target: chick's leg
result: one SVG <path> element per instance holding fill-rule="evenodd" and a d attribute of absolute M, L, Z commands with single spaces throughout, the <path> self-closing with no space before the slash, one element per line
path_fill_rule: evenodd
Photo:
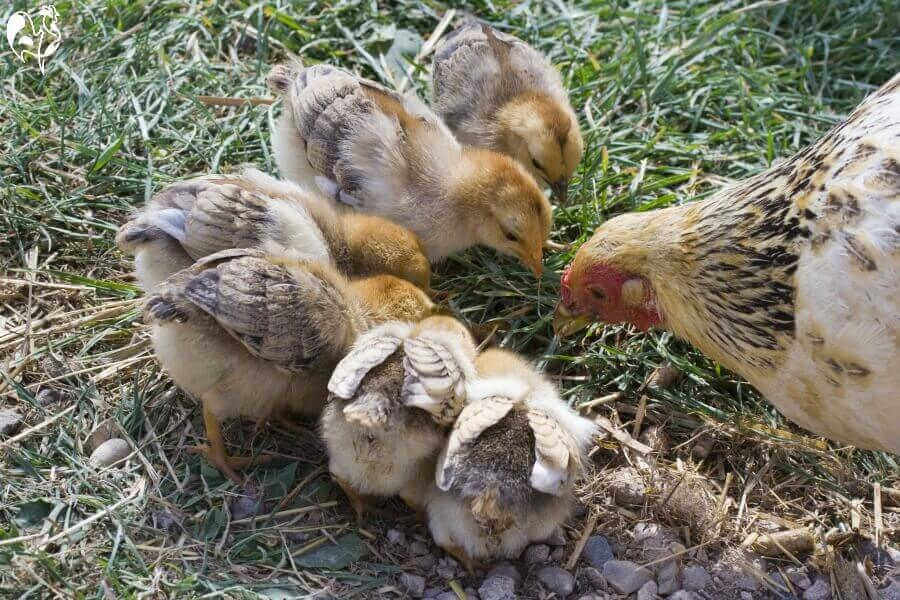
<path fill-rule="evenodd" d="M 339 477 L 332 475 L 334 479 L 342 489 L 349 500 L 354 511 L 356 513 L 357 521 L 362 522 L 367 503 L 363 497 L 347 481 Z"/>
<path fill-rule="evenodd" d="M 445 551 L 460 563 L 470 575 L 475 575 L 475 569 L 479 567 L 480 563 L 472 559 L 462 547 L 455 545 L 442 546 Z"/>
<path fill-rule="evenodd" d="M 220 426 L 218 420 L 204 402 L 203 409 L 204 423 L 209 444 L 204 446 L 196 446 L 189 449 L 190 451 L 203 454 L 208 462 L 233 481 L 240 484 L 243 480 L 236 474 L 236 469 L 241 469 L 270 460 L 270 456 L 250 457 L 229 456 L 226 451 Z"/>

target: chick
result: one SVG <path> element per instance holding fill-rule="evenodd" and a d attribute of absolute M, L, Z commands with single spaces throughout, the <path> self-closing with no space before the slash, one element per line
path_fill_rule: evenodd
<path fill-rule="evenodd" d="M 521 40 L 475 20 L 468 20 L 444 39 L 435 51 L 432 72 L 432 96 L 434 108 L 461 143 L 489 149 L 512 156 L 538 180 L 549 185 L 560 203 L 566 203 L 569 181 L 582 157 L 584 146 L 578 122 L 559 74 L 546 57 Z"/>
<path fill-rule="evenodd" d="M 425 466 L 433 471 L 435 457 L 446 439 L 447 431 L 462 407 L 465 397 L 465 384 L 474 379 L 475 344 L 472 336 L 458 320 L 444 316 L 432 316 L 417 324 L 396 321 L 383 324 L 360 336 L 350 351 L 336 367 L 328 385 L 331 395 L 321 418 L 321 429 L 329 454 L 329 470 L 350 499 L 358 517 L 362 519 L 365 496 L 390 496 L 399 494 L 411 507 L 425 511 L 414 481 Z"/>
<path fill-rule="evenodd" d="M 329 200 L 287 181 L 279 181 L 252 168 L 239 175 L 212 175 L 175 184 L 156 194 L 136 217 L 122 226 L 117 235 L 117 243 L 121 249 L 134 255 L 137 279 L 144 290 L 148 291 L 172 274 L 191 265 L 195 260 L 224 249 L 251 247 L 270 241 L 291 249 L 295 256 L 317 261 L 329 261 L 346 276 L 357 277 L 385 273 L 404 278 L 427 291 L 430 283 L 430 266 L 418 237 L 406 228 L 379 217 L 337 210 Z"/>
<path fill-rule="evenodd" d="M 575 413 L 561 400 L 555 387 L 521 358 L 505 350 L 491 349 L 475 359 L 479 379 L 468 388 L 468 399 L 437 462 L 436 475 L 437 490 L 427 500 L 428 526 L 436 543 L 458 559 L 471 571 L 475 564 L 491 559 L 515 557 L 530 543 L 547 537 L 571 513 L 573 481 L 581 471 L 585 449 L 595 432 L 595 425 Z"/>
<path fill-rule="evenodd" d="M 315 184 L 326 194 L 365 213 L 380 215 L 408 227 L 422 239 L 428 258 L 433 262 L 479 243 L 519 259 L 538 276 L 542 271 L 542 245 L 549 235 L 552 209 L 533 178 L 510 157 L 491 151 L 461 146 L 435 114 L 413 95 L 402 96 L 375 83 L 323 64 L 305 68 L 276 66 L 268 77 L 273 91 L 284 97 L 284 111 L 273 135 L 274 153 L 282 173 L 305 184 Z"/>
<path fill-rule="evenodd" d="M 361 332 L 387 319 L 418 320 L 430 314 L 434 306 L 422 290 L 403 280 L 385 274 L 350 282 L 328 264 L 299 259 L 283 251 L 252 249 L 231 249 L 207 256 L 161 283 L 145 302 L 144 319 L 152 325 L 152 340 L 158 359 L 177 385 L 202 402 L 209 447 L 201 448 L 210 462 L 235 481 L 239 481 L 234 469 L 249 465 L 249 459 L 227 456 L 218 423 L 229 417 L 247 417 L 260 420 L 288 411 L 317 416 L 327 396 L 327 383 L 333 369 Z"/>

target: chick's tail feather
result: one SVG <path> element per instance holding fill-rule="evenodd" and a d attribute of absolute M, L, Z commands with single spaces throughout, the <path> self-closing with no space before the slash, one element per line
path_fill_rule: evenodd
<path fill-rule="evenodd" d="M 116 241 L 119 248 L 124 251 L 133 253 L 138 246 L 168 236 L 180 243 L 184 242 L 186 233 L 186 217 L 183 210 L 176 208 L 168 208 L 160 210 L 148 212 L 122 225 L 116 237 Z"/>
<path fill-rule="evenodd" d="M 500 533 L 512 527 L 515 521 L 514 515 L 507 510 L 506 505 L 502 500 L 499 489 L 494 486 L 489 486 L 471 499 L 470 509 L 475 520 L 481 528 L 494 533 Z"/>

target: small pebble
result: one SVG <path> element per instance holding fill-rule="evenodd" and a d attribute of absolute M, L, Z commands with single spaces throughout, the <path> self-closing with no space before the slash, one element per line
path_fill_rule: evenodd
<path fill-rule="evenodd" d="M 608 584 L 602 573 L 597 568 L 591 567 L 583 567 L 578 570 L 576 574 L 577 580 L 583 584 L 586 583 L 592 590 L 607 590 Z"/>
<path fill-rule="evenodd" d="M 637 600 L 656 600 L 658 591 L 657 585 L 652 579 L 646 583 L 638 590 L 637 595 Z"/>
<path fill-rule="evenodd" d="M 606 562 L 614 558 L 612 549 L 608 541 L 604 536 L 598 535 L 589 536 L 581 555 L 594 567 L 602 569 Z"/>
<path fill-rule="evenodd" d="M 113 438 L 105 442 L 95 449 L 89 458 L 90 464 L 96 467 L 105 467 L 123 459 L 131 453 L 131 448 L 127 442 L 120 438 Z"/>
<path fill-rule="evenodd" d="M 436 571 L 439 576 L 446 579 L 450 579 L 454 578 L 459 570 L 459 567 L 457 562 L 451 558 L 443 558 L 438 561 L 438 566 L 436 567 Z"/>
<path fill-rule="evenodd" d="M 501 575 L 493 575 L 486 578 L 478 589 L 478 594 L 482 600 L 515 600 L 516 596 L 515 591 L 516 587 L 516 583 L 512 578 Z"/>
<path fill-rule="evenodd" d="M 231 518 L 235 520 L 254 516 L 260 513 L 263 509 L 263 504 L 257 491 L 253 489 L 248 489 L 238 497 L 229 503 L 229 507 L 231 514 Z"/>
<path fill-rule="evenodd" d="M 645 583 L 651 579 L 651 574 L 649 570 L 630 561 L 610 560 L 605 563 L 603 570 L 603 575 L 610 585 L 617 591 L 622 594 L 630 594 L 641 588 Z"/>
<path fill-rule="evenodd" d="M 830 585 L 823 579 L 818 579 L 808 588 L 804 592 L 802 596 L 803 600 L 830 600 L 832 596 Z"/>
<path fill-rule="evenodd" d="M 658 594 L 666 596 L 673 593 L 681 587 L 679 575 L 679 568 L 678 563 L 674 560 L 666 560 L 659 568 L 656 579 L 658 587 Z"/>
<path fill-rule="evenodd" d="M 550 555 L 550 560 L 557 563 L 561 562 L 565 557 L 565 549 L 562 547 L 558 547 L 553 549 Z"/>
<path fill-rule="evenodd" d="M 694 458 L 701 459 L 707 458 L 711 452 L 715 442 L 713 438 L 703 435 L 694 444 L 691 450 L 691 453 Z"/>
<path fill-rule="evenodd" d="M 52 388 L 44 387 L 38 393 L 36 399 L 41 406 L 46 406 L 60 402 L 64 398 L 64 394 L 62 391 Z"/>
<path fill-rule="evenodd" d="M 417 556 L 427 554 L 429 553 L 429 548 L 427 544 L 421 541 L 413 541 L 409 546 L 409 550 L 411 555 Z"/>
<path fill-rule="evenodd" d="M 696 593 L 682 589 L 675 592 L 668 597 L 668 600 L 699 600 L 700 598 Z"/>
<path fill-rule="evenodd" d="M 23 416 L 16 411 L 11 409 L 0 410 L 0 435 L 10 436 L 16 433 L 21 428 Z"/>
<path fill-rule="evenodd" d="M 443 592 L 433 598 L 436 600 L 458 600 L 458 597 L 456 593 L 452 591 Z"/>
<path fill-rule="evenodd" d="M 741 594 L 741 600 L 753 600 L 753 594 L 747 591 L 742 591 Z"/>
<path fill-rule="evenodd" d="M 524 562 L 528 564 L 538 564 L 545 563 L 548 561 L 550 553 L 550 549 L 548 545 L 544 544 L 536 544 L 528 547 L 525 551 L 523 558 Z"/>
<path fill-rule="evenodd" d="M 790 571 L 786 574 L 792 585 L 804 591 L 812 585 L 812 581 L 805 572 L 797 571 Z"/>
<path fill-rule="evenodd" d="M 487 575 L 487 579 L 494 576 L 503 576 L 508 577 L 514 580 L 517 587 L 520 582 L 521 584 L 522 577 L 517 568 L 511 562 L 504 562 L 496 565 L 491 569 Z"/>
<path fill-rule="evenodd" d="M 537 571 L 537 576 L 540 582 L 550 591 L 555 593 L 564 599 L 574 591 L 575 583 L 574 577 L 567 571 L 558 567 L 552 566 L 548 566 L 542 568 Z"/>
<path fill-rule="evenodd" d="M 442 588 L 432 587 L 427 587 L 424 593 L 424 598 L 429 599 L 433 599 L 439 597 L 443 593 Z"/>
<path fill-rule="evenodd" d="M 425 570 L 429 570 L 435 567 L 437 563 L 436 559 L 433 555 L 429 554 L 423 554 L 425 555 L 415 556 L 412 560 L 413 564 L 414 564 L 421 569 Z"/>
<path fill-rule="evenodd" d="M 878 590 L 879 600 L 900 600 L 900 578 L 895 577 L 890 579 L 889 585 Z"/>
<path fill-rule="evenodd" d="M 389 529 L 386 535 L 389 542 L 394 545 L 406 545 L 406 537 L 404 533 L 396 529 Z"/>
<path fill-rule="evenodd" d="M 425 589 L 425 578 L 416 574 L 402 573 L 399 578 L 400 583 L 407 592 L 412 596 L 418 598 L 423 597 Z"/>
<path fill-rule="evenodd" d="M 480 600 L 480 596 L 476 590 L 472 587 L 468 587 L 464 589 L 466 597 L 470 600 Z"/>
<path fill-rule="evenodd" d="M 700 566 L 695 565 L 686 567 L 683 571 L 683 589 L 690 591 L 700 591 L 707 587 L 711 581 L 711 577 L 707 570 Z"/>

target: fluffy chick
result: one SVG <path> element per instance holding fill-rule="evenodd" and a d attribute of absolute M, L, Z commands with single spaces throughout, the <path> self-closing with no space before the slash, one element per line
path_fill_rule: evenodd
<path fill-rule="evenodd" d="M 514 159 L 492 151 L 461 146 L 437 116 L 413 95 L 403 96 L 370 81 L 326 65 L 302 68 L 285 65 L 274 68 L 268 78 L 272 90 L 284 97 L 284 111 L 273 134 L 274 152 L 281 172 L 289 178 L 309 184 L 313 182 L 328 195 L 365 213 L 377 214 L 408 227 L 421 237 L 429 259 L 435 262 L 452 253 L 480 244 L 518 258 L 538 276 L 542 270 L 542 247 L 550 232 L 551 208 L 535 181 Z"/>
<path fill-rule="evenodd" d="M 565 204 L 569 181 L 582 157 L 584 145 L 578 122 L 559 74 L 546 57 L 523 41 L 475 20 L 468 20 L 446 37 L 435 50 L 432 72 L 432 96 L 435 110 L 462 143 L 493 150 L 514 157 L 536 178 L 551 187 L 557 200 Z"/>
<path fill-rule="evenodd" d="M 404 278 L 427 291 L 430 283 L 430 266 L 418 237 L 406 228 L 379 217 L 338 210 L 330 201 L 289 181 L 279 181 L 252 168 L 239 175 L 212 175 L 175 184 L 156 194 L 136 217 L 123 225 L 116 236 L 120 249 L 135 256 L 136 276 L 143 290 L 148 291 L 172 274 L 191 265 L 195 260 L 225 249 L 251 247 L 270 241 L 290 249 L 298 257 L 331 263 L 341 272 L 350 277 L 359 277 L 384 273 Z"/>
<path fill-rule="evenodd" d="M 622 215 L 606 221 L 580 249 L 562 276 L 557 331 L 569 334 L 583 321 L 630 322 L 640 328 L 663 327 L 694 344 L 712 359 L 743 376 L 790 419 L 813 432 L 860 447 L 900 453 L 900 287 L 900 77 L 899 73 L 818 141 L 783 162 L 700 201 L 659 210 Z"/>
<path fill-rule="evenodd" d="M 417 324 L 396 321 L 383 324 L 360 336 L 352 348 L 336 367 L 328 385 L 331 395 L 321 418 L 321 429 L 329 454 L 329 470 L 351 500 L 358 517 L 362 518 L 365 496 L 390 496 L 399 494 L 411 507 L 424 512 L 424 505 L 413 481 L 427 464 L 433 468 L 435 458 L 446 438 L 447 430 L 461 409 L 465 396 L 465 385 L 474 379 L 475 344 L 472 336 L 458 320 L 444 316 L 432 316 Z"/>
<path fill-rule="evenodd" d="M 479 379 L 469 388 L 467 404 L 457 419 L 436 467 L 437 490 L 427 500 L 428 526 L 436 543 L 458 559 L 471 570 L 475 564 L 491 559 L 515 557 L 531 542 L 545 538 L 571 514 L 573 481 L 581 471 L 584 451 L 595 432 L 595 424 L 579 416 L 562 401 L 555 387 L 521 358 L 507 351 L 494 349 L 484 352 L 475 360 Z"/>
<path fill-rule="evenodd" d="M 288 411 L 317 416 L 327 396 L 327 383 L 333 369 L 361 332 L 386 319 L 418 320 L 430 314 L 434 306 L 424 293 L 410 283 L 387 274 L 350 282 L 327 263 L 320 263 L 256 249 L 232 249 L 207 256 L 161 283 L 145 302 L 144 319 L 152 325 L 152 340 L 158 359 L 177 385 L 202 402 L 209 447 L 201 448 L 211 463 L 237 482 L 236 468 L 248 465 L 248 459 L 226 455 L 218 422 L 229 417 L 247 417 L 260 420 Z"/>

